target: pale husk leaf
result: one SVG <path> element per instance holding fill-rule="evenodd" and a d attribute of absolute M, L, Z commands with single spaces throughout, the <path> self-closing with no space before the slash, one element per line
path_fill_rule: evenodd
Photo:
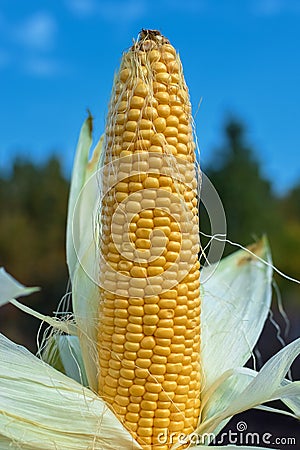
<path fill-rule="evenodd" d="M 9 448 L 37 450 L 80 450 L 129 450 L 140 449 L 139 445 L 134 440 L 103 401 L 92 392 L 46 364 L 34 356 L 24 348 L 16 345 L 0 334 L 0 448 L 4 448 L 8 441 L 12 443 Z"/>
<path fill-rule="evenodd" d="M 29 295 L 40 290 L 40 288 L 36 287 L 26 287 L 22 284 L 15 280 L 11 275 L 7 273 L 2 266 L 0 269 L 0 307 L 8 303 L 12 300 L 16 298 Z"/>
<path fill-rule="evenodd" d="M 19 309 L 28 314 L 33 316 L 42 321 L 47 323 L 56 329 L 66 333 L 73 334 L 76 332 L 73 324 L 67 322 L 63 322 L 55 318 L 48 316 L 42 314 L 23 304 L 16 300 L 17 297 L 26 296 L 31 294 L 40 290 L 40 288 L 36 287 L 26 287 L 13 278 L 11 275 L 6 272 L 4 268 L 0 268 L 0 306 L 3 306 L 5 304 L 10 303 Z"/>
<path fill-rule="evenodd" d="M 99 287 L 90 278 L 81 265 L 76 270 L 72 288 L 72 296 L 75 319 L 78 326 L 78 335 L 81 348 L 84 365 L 90 388 L 96 391 L 97 389 L 97 383 L 98 367 L 97 362 L 98 358 L 97 349 L 97 332 L 98 316 L 99 294 Z M 89 251 L 93 254 L 93 250 Z M 85 258 L 89 258 L 88 254 Z"/>
<path fill-rule="evenodd" d="M 92 117 L 89 115 L 85 121 L 81 129 L 77 146 L 73 167 L 70 190 L 68 204 L 67 226 L 66 235 L 66 251 L 67 263 L 71 280 L 73 280 L 74 272 L 78 264 L 78 260 L 74 246 L 73 237 L 73 218 L 75 206 L 78 199 L 78 197 L 86 179 L 86 173 L 90 148 L 92 143 Z"/>
<path fill-rule="evenodd" d="M 60 371 L 84 386 L 88 386 L 88 383 L 85 371 L 79 340 L 77 336 L 70 336 L 57 334 L 50 337 L 46 342 L 45 347 L 42 353 L 42 359 L 51 366 Z"/>
<path fill-rule="evenodd" d="M 299 338 L 282 349 L 267 362 L 257 374 L 254 378 L 248 369 L 240 369 L 236 371 L 221 384 L 217 388 L 212 394 L 204 407 L 203 418 L 197 430 L 199 433 L 208 432 L 218 429 L 222 422 L 236 414 L 269 401 L 280 399 L 286 402 L 287 397 L 291 402 L 291 406 L 294 406 L 293 398 L 299 395 L 299 383 L 295 382 L 286 384 L 284 378 L 294 360 L 300 353 L 300 340 Z M 238 371 L 246 376 L 239 376 Z"/>
<path fill-rule="evenodd" d="M 63 332 L 74 335 L 77 334 L 77 328 L 75 324 L 69 321 L 63 321 L 58 319 L 54 317 L 44 315 L 21 303 L 16 300 L 11 300 L 10 303 L 12 304 L 22 311 L 42 321 L 43 322 L 47 323 L 55 329 L 60 331 Z"/>
<path fill-rule="evenodd" d="M 87 162 L 89 149 L 91 144 L 91 130 L 85 122 L 82 131 L 82 144 L 80 138 L 74 165 L 70 195 L 67 232 L 67 242 L 69 242 L 71 260 L 76 259 L 76 264 L 68 264 L 72 283 L 72 301 L 75 319 L 78 330 L 78 335 L 89 386 L 93 389 L 97 390 L 97 351 L 96 347 L 97 337 L 97 322 L 99 299 L 99 288 L 94 280 L 99 279 L 98 270 L 99 266 L 98 261 L 99 257 L 97 245 L 99 238 L 97 228 L 94 223 L 96 203 L 98 199 L 98 181 L 95 173 L 100 166 L 103 143 L 103 138 L 100 139 L 93 152 L 91 160 Z"/>
<path fill-rule="evenodd" d="M 221 374 L 232 368 L 243 366 L 249 358 L 260 335 L 268 314 L 271 302 L 271 292 L 272 272 L 270 251 L 266 239 L 262 240 L 250 247 L 251 251 L 260 258 L 266 260 L 267 265 L 245 250 L 240 250 L 222 260 L 211 277 L 204 283 L 202 295 L 202 311 L 201 315 L 202 331 L 202 362 L 205 380 L 203 395 Z M 202 271 L 202 275 L 205 280 L 206 267 Z"/>
<path fill-rule="evenodd" d="M 260 406 L 256 406 L 255 409 L 264 411 L 266 412 L 279 414 L 288 416 L 294 418 L 298 418 L 298 417 L 288 411 L 283 410 L 267 406 L 263 405 L 258 405 Z M 286 404 L 285 399 L 284 400 L 282 399 Z"/>
<path fill-rule="evenodd" d="M 240 397 L 245 389 L 256 376 L 259 373 L 249 368 L 242 367 L 227 371 L 220 383 L 216 382 L 210 391 L 202 399 L 202 422 L 206 421 L 211 417 L 215 415 L 216 416 L 229 406 L 231 402 Z M 290 407 L 294 414 L 287 411 L 260 405 L 255 408 L 271 412 L 286 415 L 295 418 L 300 414 L 293 405 L 297 398 L 290 399 L 290 406 L 287 400 L 282 394 L 277 397 Z M 219 424 L 216 428 L 212 430 L 212 434 L 216 436 L 224 428 L 231 418 L 232 417 L 228 417 Z M 282 384 L 285 385 L 291 381 L 283 380 Z"/>
<path fill-rule="evenodd" d="M 300 418 L 300 391 L 299 393 L 291 398 L 287 398 L 289 397 L 283 399 L 284 403 L 289 407 L 298 418 Z M 284 386 L 291 383 L 291 381 L 289 380 L 284 379 L 282 383 L 281 382 L 282 386 Z"/>

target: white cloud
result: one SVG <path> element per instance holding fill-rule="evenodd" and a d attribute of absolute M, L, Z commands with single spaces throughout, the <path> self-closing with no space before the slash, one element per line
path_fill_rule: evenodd
<path fill-rule="evenodd" d="M 66 0 L 66 4 L 70 11 L 76 15 L 81 16 L 90 16 L 97 12 L 99 6 L 95 0 Z"/>
<path fill-rule="evenodd" d="M 186 12 L 191 13 L 196 13 L 203 12 L 207 7 L 206 0 L 186 0 L 182 1 L 166 0 L 65 0 L 65 3 L 70 12 L 81 18 L 85 18 L 93 16 L 97 16 L 108 22 L 113 22 L 120 21 L 121 24 L 125 22 L 132 22 L 146 16 L 148 12 L 157 8 L 163 8 L 182 13 Z"/>
<path fill-rule="evenodd" d="M 281 0 L 259 0 L 254 6 L 257 13 L 263 15 L 275 15 L 281 12 L 283 5 Z"/>
<path fill-rule="evenodd" d="M 63 68 L 56 60 L 48 58 L 35 57 L 27 59 L 24 63 L 23 69 L 27 74 L 32 75 L 39 77 L 51 77 L 59 75 L 63 72 Z"/>
<path fill-rule="evenodd" d="M 102 1 L 94 0 L 66 0 L 66 4 L 69 10 L 74 14 L 81 17 L 88 17 L 95 15 L 108 22 L 114 22 L 118 21 L 123 22 L 131 22 L 139 19 L 145 15 L 148 9 L 149 1 L 147 0 L 100 0 Z"/>
<path fill-rule="evenodd" d="M 264 16 L 272 16 L 280 14 L 285 12 L 294 13 L 300 13 L 300 4 L 298 0 L 255 0 L 253 4 L 253 9 L 256 14 Z"/>
<path fill-rule="evenodd" d="M 100 13 L 103 18 L 109 21 L 119 20 L 128 22 L 129 21 L 134 21 L 142 17 L 146 13 L 147 9 L 147 5 L 145 0 L 129 0 L 125 2 L 123 1 L 118 1 L 112 2 L 108 1 L 102 2 Z"/>
<path fill-rule="evenodd" d="M 173 0 L 166 0 L 166 6 L 168 6 L 172 10 L 176 10 L 177 12 L 186 13 L 195 13 L 195 14 L 206 11 L 209 5 L 207 5 L 206 0 L 189 0 L 179 1 L 177 2 Z"/>
<path fill-rule="evenodd" d="M 11 58 L 8 52 L 4 50 L 0 49 L 0 69 L 3 69 L 10 65 L 11 59 Z"/>
<path fill-rule="evenodd" d="M 57 31 L 57 25 L 55 20 L 52 15 L 46 12 L 38 12 L 26 19 L 17 26 L 12 28 L 12 35 L 14 39 L 20 44 L 29 48 L 36 50 L 40 50 L 45 51 L 50 50 L 54 47 Z"/>
<path fill-rule="evenodd" d="M 53 51 L 55 48 L 58 29 L 57 22 L 51 13 L 43 11 L 38 11 L 18 21 L 11 23 L 0 14 L 0 32 L 4 44 L 0 51 L 0 70 L 8 67 L 15 68 L 28 75 L 39 77 L 51 77 L 63 74 L 66 66 L 56 59 Z"/>

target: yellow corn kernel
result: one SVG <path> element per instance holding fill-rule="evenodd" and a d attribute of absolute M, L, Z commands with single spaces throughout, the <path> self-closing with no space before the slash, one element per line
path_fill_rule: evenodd
<path fill-rule="evenodd" d="M 159 433 L 174 433 L 173 445 L 180 433 L 187 434 L 196 429 L 200 408 L 201 379 L 200 374 L 200 309 L 198 249 L 199 243 L 195 168 L 192 164 L 195 160 L 189 97 L 182 73 L 180 60 L 174 49 L 165 38 L 155 31 L 143 30 L 138 41 L 123 57 L 121 71 L 117 77 L 107 121 L 104 163 L 113 165 L 101 182 L 104 196 L 100 210 L 101 230 L 100 250 L 107 265 L 100 265 L 100 293 L 98 331 L 99 370 L 98 391 L 144 450 L 170 450 L 170 444 L 160 445 L 158 439 Z"/>

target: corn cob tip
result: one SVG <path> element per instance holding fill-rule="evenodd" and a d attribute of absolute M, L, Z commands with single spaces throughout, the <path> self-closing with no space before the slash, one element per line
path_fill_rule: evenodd
<path fill-rule="evenodd" d="M 164 44 L 170 44 L 170 41 L 164 36 L 162 34 L 159 30 L 146 29 L 142 29 L 139 34 L 137 43 L 136 41 L 131 49 L 137 49 L 146 51 L 154 47 L 163 45 Z"/>

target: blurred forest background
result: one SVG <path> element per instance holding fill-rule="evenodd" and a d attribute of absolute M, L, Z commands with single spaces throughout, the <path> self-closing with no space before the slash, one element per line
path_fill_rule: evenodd
<path fill-rule="evenodd" d="M 41 286 L 41 292 L 24 299 L 24 303 L 45 314 L 52 315 L 68 287 L 68 276 L 65 261 L 65 230 L 69 181 L 64 174 L 61 162 L 57 157 L 52 157 L 43 165 L 38 165 L 29 160 L 15 159 L 11 172 L 0 174 L 0 266 L 4 266 L 16 279 L 27 285 Z M 264 234 L 268 236 L 275 266 L 281 271 L 293 278 L 300 279 L 300 182 L 282 196 L 276 194 L 276 180 L 269 180 L 264 177 L 258 153 L 247 141 L 247 131 L 241 122 L 230 119 L 224 127 L 223 145 L 212 152 L 211 164 L 202 168 L 216 188 L 222 200 L 226 214 L 228 229 L 228 238 L 245 246 Z M 280 334 L 288 343 L 300 335 L 300 286 L 276 274 L 274 278 L 280 291 L 284 307 L 290 322 L 288 334 L 284 336 L 286 330 L 284 317 L 280 313 L 275 292 L 273 302 L 273 315 L 281 330 Z M 40 325 L 38 321 L 10 306 L 1 308 L 0 321 L 0 331 L 13 340 L 26 346 L 36 352 L 36 334 Z M 283 346 L 278 339 L 279 330 L 274 326 L 272 316 L 268 321 L 263 336 L 263 345 L 258 345 L 259 351 L 263 346 L 262 361 L 269 357 Z M 290 426 L 296 424 L 292 419 L 280 418 L 276 427 L 280 430 L 280 423 L 284 424 L 283 435 L 296 435 L 288 432 Z M 294 378 L 300 378 L 299 364 L 294 364 Z M 236 247 L 227 244 L 225 254 L 235 251 Z M 267 417 L 274 424 L 274 416 L 270 417 L 264 412 L 263 420 Z M 257 420 L 253 431 L 260 431 L 258 427 L 261 421 Z M 258 366 L 262 365 L 258 358 Z M 246 416 L 249 423 L 251 417 Z M 293 446 L 281 447 L 289 449 Z"/>

